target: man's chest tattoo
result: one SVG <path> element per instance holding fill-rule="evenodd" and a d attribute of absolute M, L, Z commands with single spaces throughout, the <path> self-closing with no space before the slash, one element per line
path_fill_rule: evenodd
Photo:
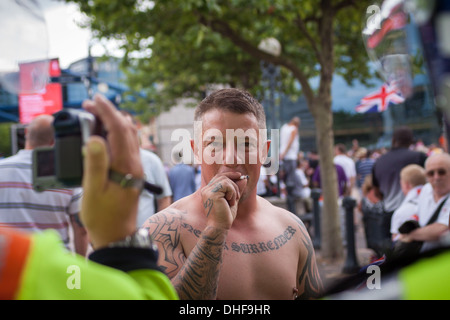
<path fill-rule="evenodd" d="M 255 254 L 267 252 L 274 251 L 278 250 L 289 242 L 293 237 L 297 230 L 293 226 L 288 226 L 283 232 L 276 236 L 272 238 L 265 240 L 252 243 L 244 242 L 225 242 L 224 249 L 228 251 L 237 252 L 245 254 Z M 196 237 L 199 238 L 201 234 L 201 230 L 196 229 L 191 225 L 186 223 L 182 223 L 181 226 Z"/>

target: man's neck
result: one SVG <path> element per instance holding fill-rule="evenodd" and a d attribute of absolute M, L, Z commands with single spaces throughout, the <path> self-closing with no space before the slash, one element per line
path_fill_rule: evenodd
<path fill-rule="evenodd" d="M 448 193 L 444 194 L 437 194 L 433 193 L 433 196 L 436 203 L 438 202 L 444 197 L 448 195 Z"/>
<path fill-rule="evenodd" d="M 246 197 L 248 198 L 243 199 L 239 202 L 238 207 L 237 215 L 235 221 L 236 222 L 242 221 L 246 221 L 253 216 L 254 216 L 254 213 L 257 209 L 257 204 L 258 206 L 256 192 L 255 190 L 255 194 L 250 194 Z"/>

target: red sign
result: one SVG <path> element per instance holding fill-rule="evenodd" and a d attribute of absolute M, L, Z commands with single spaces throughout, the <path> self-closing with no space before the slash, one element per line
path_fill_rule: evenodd
<path fill-rule="evenodd" d="M 36 92 L 27 93 L 28 90 L 23 90 L 24 92 L 19 94 L 19 117 L 20 123 L 25 124 L 29 123 L 33 118 L 41 114 L 52 114 L 62 109 L 63 108 L 62 87 L 60 83 L 49 83 Z M 58 77 L 61 75 L 61 71 L 58 59 L 50 59 L 52 60 L 26 63 L 20 64 L 20 72 L 21 88 L 31 88 L 40 86 L 34 82 L 38 81 L 42 81 L 41 72 L 38 71 L 48 67 L 48 73 L 49 77 Z"/>

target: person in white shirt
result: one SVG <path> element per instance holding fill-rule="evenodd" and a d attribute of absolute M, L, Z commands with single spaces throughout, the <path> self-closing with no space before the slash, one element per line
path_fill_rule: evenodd
<path fill-rule="evenodd" d="M 422 251 L 426 251 L 440 245 L 439 241 L 444 234 L 448 232 L 449 226 L 449 222 L 450 202 L 448 198 L 450 194 L 450 155 L 446 153 L 442 153 L 429 156 L 425 163 L 425 169 L 428 182 L 422 189 L 421 193 L 418 200 L 419 228 L 406 235 L 401 235 L 399 240 L 406 242 L 415 241 L 423 241 Z M 427 224 L 435 211 L 443 202 L 443 205 L 435 222 Z"/>
<path fill-rule="evenodd" d="M 257 183 L 257 195 L 262 196 L 267 194 L 266 180 L 268 179 L 265 168 L 264 166 L 261 166 L 261 171 L 260 176 Z"/>
<path fill-rule="evenodd" d="M 140 153 L 142 164 L 147 182 L 160 186 L 163 190 L 161 194 L 155 194 L 148 192 L 142 192 L 139 199 L 137 225 L 136 225 L 139 229 L 149 217 L 158 211 L 162 210 L 167 207 L 172 203 L 172 190 L 165 170 L 162 162 L 158 155 L 148 150 L 140 148 Z"/>
<path fill-rule="evenodd" d="M 414 164 L 410 164 L 403 168 L 400 173 L 400 182 L 402 191 L 405 195 L 405 198 L 399 208 L 395 210 L 391 219 L 391 228 L 392 240 L 394 241 L 398 240 L 399 234 L 399 227 L 405 222 L 409 220 L 418 220 L 418 199 L 424 184 L 426 184 L 426 176 L 424 167 Z"/>
<path fill-rule="evenodd" d="M 136 223 L 136 227 L 140 228 L 150 216 L 161 210 L 162 210 L 169 206 L 172 202 L 172 197 L 173 193 L 170 184 L 167 171 L 165 170 L 164 165 L 159 156 L 152 151 L 142 148 L 142 143 L 140 140 L 140 155 L 146 181 L 157 186 L 161 187 L 162 191 L 160 194 L 154 194 L 150 192 L 142 192 L 139 198 L 138 209 L 138 214 Z M 124 110 L 120 110 L 120 113 L 125 116 L 128 120 L 137 125 L 137 121 L 132 114 Z"/>
<path fill-rule="evenodd" d="M 282 126 L 280 130 L 280 160 L 282 161 L 283 175 L 283 181 L 286 187 L 287 197 L 287 205 L 290 212 L 297 214 L 296 209 L 296 197 L 294 193 L 298 178 L 295 172 L 297 165 L 298 156 L 300 149 L 299 133 L 298 132 L 301 121 L 299 117 L 293 117 L 290 121 Z"/>
<path fill-rule="evenodd" d="M 347 178 L 347 182 L 346 195 L 351 195 L 356 182 L 356 165 L 353 159 L 346 155 L 346 149 L 345 145 L 341 144 L 337 144 L 335 147 L 335 156 L 333 160 L 334 163 L 341 166 L 343 168 Z"/>
<path fill-rule="evenodd" d="M 296 169 L 296 173 L 300 184 L 296 190 L 296 195 L 303 199 L 305 199 L 309 198 L 311 194 L 311 190 L 309 187 L 309 181 L 305 174 L 304 169 L 305 166 L 307 166 L 307 162 L 300 160 L 299 159 L 298 164 L 298 165 Z"/>

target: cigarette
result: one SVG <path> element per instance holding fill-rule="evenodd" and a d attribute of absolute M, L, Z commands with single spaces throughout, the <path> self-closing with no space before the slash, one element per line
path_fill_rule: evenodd
<path fill-rule="evenodd" d="M 243 175 L 241 176 L 240 176 L 239 180 L 248 179 L 249 179 L 249 176 L 247 175 Z"/>

